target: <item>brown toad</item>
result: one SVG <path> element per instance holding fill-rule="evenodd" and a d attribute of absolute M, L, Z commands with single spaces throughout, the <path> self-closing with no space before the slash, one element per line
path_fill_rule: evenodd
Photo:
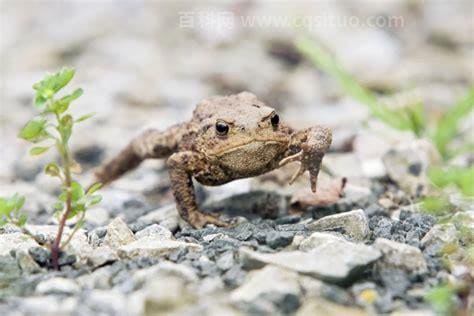
<path fill-rule="evenodd" d="M 290 184 L 308 169 L 310 176 L 311 191 L 316 192 L 317 178 L 323 156 L 331 144 L 331 132 L 328 128 L 317 126 L 297 131 L 279 122 L 279 118 L 274 109 L 259 101 L 255 95 L 246 92 L 235 95 L 212 97 L 201 102 L 197 106 L 190 121 L 175 125 L 164 131 L 148 130 L 131 141 L 128 146 L 114 158 L 96 171 L 97 180 L 105 184 L 111 182 L 126 172 L 138 166 L 146 158 L 167 158 L 171 185 L 179 213 L 192 226 L 199 228 L 208 224 L 223 225 L 227 224 L 213 214 L 207 214 L 200 211 L 195 199 L 192 177 L 202 184 L 213 186 L 222 184 L 238 179 L 260 175 L 292 161 L 298 161 L 302 164 L 290 181 Z"/>

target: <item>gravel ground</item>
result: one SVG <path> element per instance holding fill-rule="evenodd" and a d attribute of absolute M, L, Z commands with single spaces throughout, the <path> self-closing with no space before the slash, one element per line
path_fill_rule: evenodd
<path fill-rule="evenodd" d="M 197 186 L 198 201 L 209 211 L 217 211 L 236 222 L 234 227 L 193 229 L 178 217 L 171 193 L 164 161 L 149 161 L 103 190 L 103 202 L 88 211 L 85 223 L 60 258 L 61 271 L 51 270 L 48 250 L 10 225 L 0 228 L 0 315 L 242 315 L 362 315 L 366 314 L 435 315 L 434 309 L 422 299 L 429 289 L 444 282 L 460 282 L 474 278 L 474 270 L 461 260 L 459 247 L 442 256 L 445 244 L 466 246 L 459 233 L 460 222 L 473 228 L 474 214 L 472 203 L 458 206 L 457 221 L 439 224 L 435 218 L 420 212 L 416 195 L 428 187 L 425 170 L 433 163 L 432 145 L 405 132 L 395 131 L 371 117 L 365 107 L 344 95 L 335 81 L 315 68 L 293 48 L 293 40 L 306 33 L 322 42 L 363 85 L 377 92 L 392 105 L 407 97 L 423 101 L 430 113 L 439 113 L 451 105 L 474 82 L 472 2 L 467 1 L 313 2 L 285 2 L 277 4 L 243 1 L 212 3 L 126 1 L 115 4 L 97 1 L 38 2 L 5 0 L 1 2 L 0 191 L 3 197 L 18 192 L 28 197 L 25 208 L 29 216 L 29 228 L 38 240 L 51 241 L 58 224 L 50 211 L 59 189 L 57 183 L 41 172 L 45 162 L 57 159 L 53 152 L 38 158 L 27 157 L 28 145 L 15 137 L 25 122 L 34 115 L 31 85 L 45 73 L 69 64 L 78 70 L 73 83 L 86 91 L 72 112 L 83 114 L 95 111 L 96 117 L 75 130 L 71 144 L 75 158 L 84 168 L 79 180 L 90 181 L 91 170 L 124 146 L 128 140 L 147 127 L 164 128 L 190 117 L 196 103 L 211 95 L 250 91 L 279 111 L 282 120 L 296 126 L 329 125 L 335 137 L 330 152 L 326 155 L 320 184 L 331 199 L 323 201 L 309 194 L 309 180 L 305 176 L 290 187 L 287 182 L 295 166 L 289 166 L 256 178 L 236 181 L 220 187 Z M 294 26 L 259 22 L 250 25 L 246 19 L 257 16 L 286 17 Z M 371 26 L 366 23 L 372 18 L 402 17 L 403 25 Z M 453 303 L 460 308 L 474 304 L 470 292 Z M 463 123 L 469 140 L 472 116 Z M 343 20 L 357 17 L 358 25 L 344 25 Z M 336 22 L 313 20 L 317 18 L 336 18 Z M 340 193 L 341 177 L 348 181 Z M 461 161 L 472 165 L 472 155 Z M 306 21 L 303 29 L 297 21 Z"/>

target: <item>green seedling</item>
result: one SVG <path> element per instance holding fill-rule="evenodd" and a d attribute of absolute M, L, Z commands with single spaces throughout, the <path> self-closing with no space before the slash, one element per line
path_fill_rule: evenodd
<path fill-rule="evenodd" d="M 45 153 L 55 148 L 60 158 L 60 163 L 50 162 L 43 168 L 46 174 L 59 180 L 61 184 L 61 192 L 56 203 L 54 204 L 54 208 L 57 213 L 59 221 L 58 231 L 53 242 L 50 246 L 52 263 L 55 269 L 59 269 L 58 260 L 60 252 L 65 248 L 79 228 L 83 225 L 86 210 L 101 201 L 101 196 L 95 193 L 100 189 L 101 184 L 95 184 L 85 189 L 73 178 L 74 174 L 80 173 L 82 167 L 73 159 L 70 148 L 70 140 L 75 125 L 86 120 L 93 115 L 89 114 L 75 119 L 68 111 L 71 103 L 82 95 L 83 90 L 79 88 L 68 94 L 60 97 L 56 94 L 71 81 L 75 73 L 74 69 L 66 67 L 56 73 L 48 74 L 40 81 L 32 85 L 35 92 L 34 105 L 41 112 L 26 124 L 20 132 L 19 137 L 34 144 L 29 153 L 34 157 Z M 77 216 L 77 221 L 73 226 L 72 231 L 66 240 L 62 242 L 62 238 L 66 221 Z M 17 206 L 22 203 L 15 202 Z"/>

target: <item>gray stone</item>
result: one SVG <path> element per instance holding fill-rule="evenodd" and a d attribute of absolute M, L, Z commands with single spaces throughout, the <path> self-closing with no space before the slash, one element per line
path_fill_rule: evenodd
<path fill-rule="evenodd" d="M 137 240 L 146 237 L 148 237 L 161 240 L 168 240 L 172 239 L 172 233 L 170 230 L 163 226 L 157 224 L 153 224 L 135 233 L 135 237 Z"/>
<path fill-rule="evenodd" d="M 314 222 L 309 223 L 305 226 L 310 230 L 315 231 L 315 230 L 324 231 L 334 231 L 339 232 L 347 236 L 356 241 L 362 241 L 366 239 L 370 231 L 369 229 L 368 220 L 363 210 L 359 209 L 348 212 L 337 214 L 332 215 L 324 217 Z"/>
<path fill-rule="evenodd" d="M 233 291 L 230 295 L 230 300 L 242 306 L 247 306 L 246 310 L 264 310 L 265 308 L 259 308 L 259 305 L 269 303 L 277 306 L 285 313 L 290 313 L 296 310 L 299 306 L 299 298 L 301 291 L 298 281 L 298 274 L 292 271 L 269 265 L 260 270 L 250 272 L 247 276 L 246 281 L 238 288 Z"/>
<path fill-rule="evenodd" d="M 403 269 L 409 272 L 418 273 L 423 273 L 427 272 L 427 265 L 423 255 L 420 249 L 412 246 L 383 238 L 377 238 L 373 246 L 382 253 L 382 257 L 379 262 L 383 265 Z"/>
<path fill-rule="evenodd" d="M 244 279 L 247 273 L 243 270 L 241 265 L 237 264 L 230 268 L 223 276 L 223 280 L 225 284 L 229 287 L 233 288 L 238 286 L 244 282 Z"/>
<path fill-rule="evenodd" d="M 309 252 L 297 251 L 293 251 L 274 253 L 260 253 L 244 248 L 239 249 L 240 258 L 245 267 L 252 268 L 257 268 L 268 264 L 272 264 L 304 274 L 310 275 L 328 282 L 340 284 L 346 284 L 351 282 L 355 276 L 356 276 L 368 266 L 380 257 L 380 252 L 372 247 L 361 244 L 356 244 L 342 240 L 324 243 L 314 248 Z"/>
<path fill-rule="evenodd" d="M 36 273 L 41 271 L 41 268 L 35 260 L 30 256 L 28 252 L 24 250 L 19 250 L 21 251 L 16 251 L 15 257 L 17 258 L 18 262 L 19 265 L 23 272 L 28 274 L 32 273 Z"/>
<path fill-rule="evenodd" d="M 272 248 L 286 247 L 288 245 L 292 242 L 294 235 L 294 233 L 282 231 L 270 231 L 266 236 L 266 244 Z"/>
<path fill-rule="evenodd" d="M 223 271 L 226 271 L 233 267 L 235 263 L 233 251 L 228 251 L 224 253 L 217 259 L 216 263 L 218 268 Z"/>
<path fill-rule="evenodd" d="M 116 217 L 107 227 L 107 233 L 103 242 L 113 248 L 117 248 L 121 246 L 129 244 L 135 240 L 133 232 L 129 229 L 127 225 L 121 217 Z"/>
<path fill-rule="evenodd" d="M 174 251 L 182 249 L 187 249 L 193 251 L 202 251 L 202 246 L 198 244 L 172 240 L 159 240 L 146 238 L 142 238 L 142 239 L 132 242 L 124 246 L 118 247 L 118 253 L 119 257 L 124 258 L 149 257 L 161 257 L 166 255 Z"/>
<path fill-rule="evenodd" d="M 27 263 L 21 254 L 17 256 L 14 254 L 27 253 L 29 248 L 39 246 L 32 238 L 19 232 L 13 232 L 15 233 L 3 234 L 0 235 L 0 280 L 7 280 L 15 277 L 21 274 L 22 270 L 21 265 L 27 270 L 31 269 L 36 270 L 33 263 Z"/>
<path fill-rule="evenodd" d="M 36 292 L 39 294 L 62 294 L 71 295 L 76 294 L 80 291 L 80 287 L 74 280 L 60 277 L 53 277 L 55 278 L 48 279 L 39 283 L 36 287 Z"/>

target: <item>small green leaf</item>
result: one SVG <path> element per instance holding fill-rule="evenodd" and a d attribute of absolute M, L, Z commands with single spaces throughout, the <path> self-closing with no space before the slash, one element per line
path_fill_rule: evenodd
<path fill-rule="evenodd" d="M 0 198 L 0 214 L 5 215 L 9 214 L 13 209 L 13 207 L 9 200 L 6 198 Z"/>
<path fill-rule="evenodd" d="M 85 195 L 84 189 L 82 187 L 77 181 L 73 181 L 71 184 L 71 195 L 72 201 L 77 201 Z"/>
<path fill-rule="evenodd" d="M 29 150 L 30 155 L 35 156 L 40 155 L 44 153 L 49 150 L 50 147 L 34 147 Z"/>
<path fill-rule="evenodd" d="M 102 184 L 102 183 L 97 182 L 99 183 L 94 183 L 93 185 L 89 187 L 86 193 L 86 194 L 90 195 L 96 192 L 101 189 L 103 185 Z"/>
<path fill-rule="evenodd" d="M 75 122 L 82 122 L 94 116 L 96 114 L 94 113 L 91 113 L 84 115 L 75 120 Z"/>
<path fill-rule="evenodd" d="M 78 98 L 82 95 L 83 91 L 81 88 L 75 90 L 72 94 L 68 95 L 67 95 L 56 101 L 48 108 L 49 111 L 54 112 L 58 114 L 60 114 L 64 112 L 68 109 L 71 102 Z"/>
<path fill-rule="evenodd" d="M 95 205 L 101 202 L 102 200 L 102 196 L 97 194 L 98 195 L 92 195 L 89 202 L 91 206 L 94 205 Z"/>
<path fill-rule="evenodd" d="M 56 177 L 60 176 L 60 170 L 57 164 L 53 162 L 51 163 L 49 163 L 45 166 L 44 171 L 47 175 L 54 177 Z"/>
<path fill-rule="evenodd" d="M 8 198 L 0 198 L 0 214 L 4 215 L 8 215 L 14 211 L 19 211 L 23 206 L 25 202 L 25 198 L 24 197 L 17 194 L 14 194 L 14 195 Z"/>
<path fill-rule="evenodd" d="M 31 120 L 23 127 L 18 136 L 19 137 L 26 140 L 30 141 L 35 142 L 39 141 L 47 137 L 46 129 L 46 125 L 47 123 L 46 119 L 40 119 L 36 118 Z"/>
<path fill-rule="evenodd" d="M 28 219 L 28 218 L 27 214 L 22 212 L 22 213 L 19 214 L 17 222 L 18 226 L 23 227 L 26 223 Z"/>
<path fill-rule="evenodd" d="M 66 143 L 69 139 L 72 133 L 73 119 L 71 115 L 66 115 L 61 118 L 61 119 L 59 127 L 59 131 L 63 139 L 63 143 L 64 141 Z"/>

